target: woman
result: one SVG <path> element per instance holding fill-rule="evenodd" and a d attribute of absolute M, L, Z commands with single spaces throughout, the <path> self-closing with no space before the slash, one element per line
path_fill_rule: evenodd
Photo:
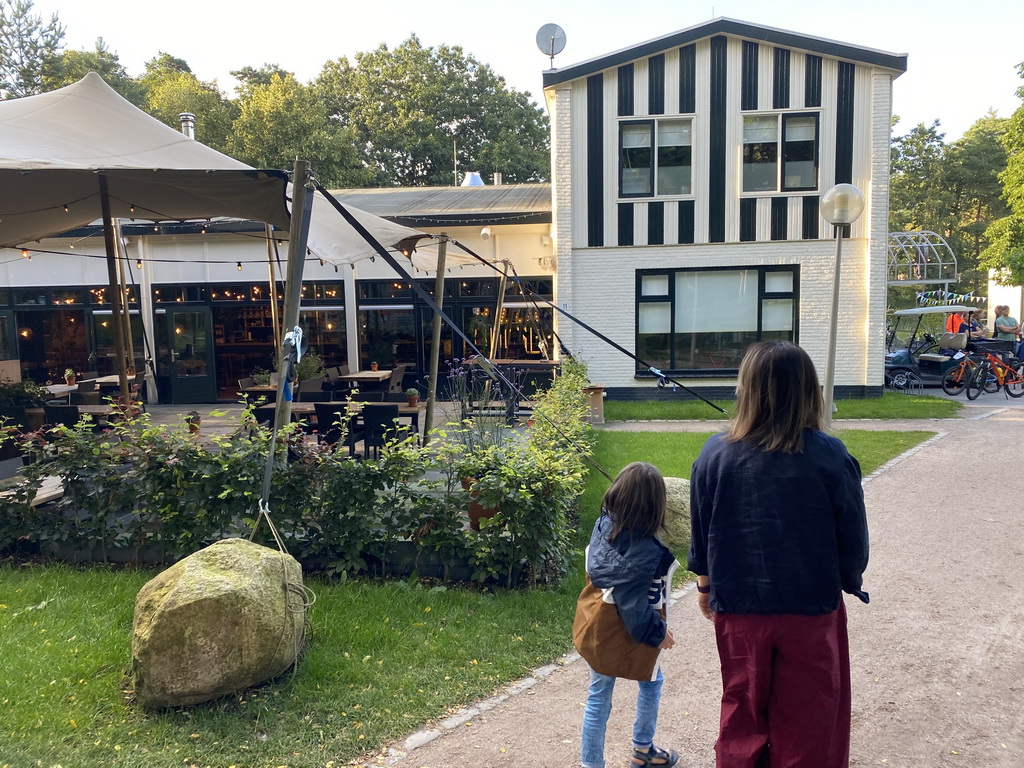
<path fill-rule="evenodd" d="M 868 556 L 868 537 L 859 465 L 839 440 L 823 432 L 823 400 L 813 363 L 801 348 L 783 341 L 757 343 L 749 348 L 739 368 L 735 417 L 728 432 L 710 437 L 694 465 L 691 477 L 692 543 L 687 567 L 698 576 L 698 600 L 701 611 L 715 626 L 723 683 L 719 738 L 715 748 L 718 768 L 752 768 L 763 765 L 797 768 L 843 768 L 848 765 L 851 710 L 849 655 L 843 590 L 869 602 L 861 587 Z"/>

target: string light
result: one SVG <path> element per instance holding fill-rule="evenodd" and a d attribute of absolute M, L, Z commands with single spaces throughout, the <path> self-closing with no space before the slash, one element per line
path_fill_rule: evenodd
<path fill-rule="evenodd" d="M 63 207 L 65 213 L 69 213 L 69 208 L 67 204 L 66 203 Z"/>
<path fill-rule="evenodd" d="M 32 258 L 30 253 L 27 249 L 23 249 L 21 252 L 22 257 L 29 260 Z"/>
<path fill-rule="evenodd" d="M 129 208 L 130 213 L 134 213 L 135 211 L 135 207 L 133 203 Z"/>
<path fill-rule="evenodd" d="M 242 271 L 242 265 L 240 261 L 236 263 L 237 271 Z"/>
<path fill-rule="evenodd" d="M 140 257 L 138 260 L 137 258 L 136 265 L 137 269 L 141 269 L 142 267 L 142 261 Z"/>

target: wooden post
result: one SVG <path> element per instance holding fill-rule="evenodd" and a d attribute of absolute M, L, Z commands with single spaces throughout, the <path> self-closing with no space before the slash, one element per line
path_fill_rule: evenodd
<path fill-rule="evenodd" d="M 441 232 L 439 240 L 434 295 L 437 306 L 432 321 L 432 334 L 431 355 L 429 363 L 428 398 L 426 406 L 423 445 L 427 444 L 429 440 L 429 433 L 432 423 L 435 407 L 440 350 L 442 318 L 440 312 L 443 306 L 446 252 L 447 243 L 449 239 L 446 233 Z"/>
<path fill-rule="evenodd" d="M 294 167 L 292 190 L 292 206 L 284 305 L 282 321 L 284 333 L 291 331 L 298 323 L 303 271 L 313 198 L 312 187 L 308 182 L 309 162 L 296 159 Z M 264 479 L 262 497 L 264 502 L 268 501 L 274 461 L 272 459 L 277 450 L 276 437 L 279 429 L 291 420 L 291 401 L 285 401 L 286 371 L 283 343 L 279 350 L 278 363 L 278 388 L 275 406 L 275 417 L 270 451 L 271 459 L 267 464 Z"/>
<path fill-rule="evenodd" d="M 125 340 L 123 325 L 123 304 L 117 272 L 117 250 L 113 222 L 111 214 L 106 174 L 99 173 L 98 178 L 108 277 L 108 283 L 113 314 L 113 331 L 117 349 L 117 371 L 123 402 L 127 403 L 130 394 L 127 379 L 124 344 Z"/>

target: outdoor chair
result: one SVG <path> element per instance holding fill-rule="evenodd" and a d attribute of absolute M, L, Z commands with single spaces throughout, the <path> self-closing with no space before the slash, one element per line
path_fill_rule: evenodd
<path fill-rule="evenodd" d="M 69 427 L 74 427 L 79 420 L 80 416 L 79 408 L 75 405 L 52 405 L 47 403 L 43 405 L 44 411 L 44 420 L 45 424 L 54 426 L 61 425 Z"/>
<path fill-rule="evenodd" d="M 330 400 L 330 392 L 324 392 L 323 386 L 327 381 L 326 376 L 303 380 L 298 383 L 295 395 L 295 401 L 301 401 L 312 402 Z"/>
<path fill-rule="evenodd" d="M 355 444 L 364 439 L 364 429 L 357 424 L 358 417 L 354 415 L 350 416 L 345 405 L 340 405 L 332 403 L 316 402 L 314 406 L 316 415 L 317 429 L 321 442 L 334 446 L 343 437 L 340 425 L 348 421 L 343 444 L 348 447 L 350 456 L 355 455 Z"/>
<path fill-rule="evenodd" d="M 27 431 L 27 415 L 24 407 L 14 406 L 0 406 L 0 427 L 13 427 L 22 432 Z M 18 458 L 21 454 L 18 444 L 12 441 L 6 441 L 0 445 L 0 460 Z"/>
<path fill-rule="evenodd" d="M 404 393 L 403 381 L 408 365 L 404 364 L 395 367 L 392 371 L 387 390 L 389 394 L 399 393 Z"/>
<path fill-rule="evenodd" d="M 365 404 L 361 411 L 364 433 L 364 445 L 368 456 L 372 453 L 374 458 L 379 458 L 381 448 L 391 441 L 405 439 L 409 434 L 409 428 L 398 424 L 399 408 L 398 404 Z"/>
<path fill-rule="evenodd" d="M 102 394 L 99 389 L 95 380 L 78 382 L 76 391 L 71 392 L 70 405 L 98 405 L 102 404 Z"/>
<path fill-rule="evenodd" d="M 238 384 L 239 392 L 247 388 L 255 385 L 255 380 L 251 377 L 246 377 L 238 380 Z"/>

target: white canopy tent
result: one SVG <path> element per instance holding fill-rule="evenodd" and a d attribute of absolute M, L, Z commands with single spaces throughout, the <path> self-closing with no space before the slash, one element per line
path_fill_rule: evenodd
<path fill-rule="evenodd" d="M 102 219 L 97 175 L 106 176 L 111 216 L 115 218 L 167 221 L 227 217 L 267 222 L 287 232 L 289 225 L 289 193 L 285 171 L 257 170 L 210 148 L 161 123 L 120 96 L 94 72 L 75 84 L 44 94 L 0 102 L 0 247 L 16 247 Z M 320 196 L 316 196 L 308 246 L 319 258 L 336 263 L 349 263 L 372 255 L 374 249 L 347 225 Z M 352 211 L 378 240 L 391 250 L 409 238 L 424 237 L 423 233 L 360 211 Z"/>
<path fill-rule="evenodd" d="M 111 224 L 115 218 L 160 222 L 227 217 L 265 222 L 282 230 L 275 238 L 289 231 L 291 191 L 286 171 L 254 169 L 214 150 L 161 123 L 120 96 L 93 72 L 75 84 L 44 94 L 0 102 L 0 247 L 18 247 L 101 220 L 108 230 L 106 249 L 116 324 L 122 311 L 115 270 L 116 250 Z M 317 257 L 333 263 L 350 263 L 376 254 L 374 246 L 342 219 L 318 193 L 314 197 L 307 244 Z M 398 251 L 426 234 L 353 209 L 351 214 L 389 251 Z M 122 390 L 126 389 L 123 352 L 120 356 Z"/>

